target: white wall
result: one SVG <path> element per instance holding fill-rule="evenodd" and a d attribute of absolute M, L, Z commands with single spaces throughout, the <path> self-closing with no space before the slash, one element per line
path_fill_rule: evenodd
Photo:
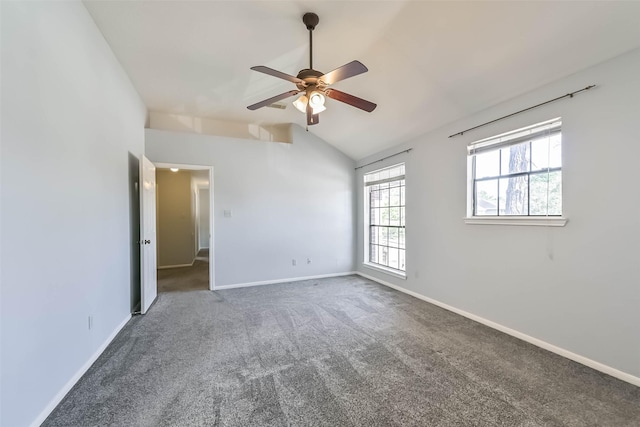
<path fill-rule="evenodd" d="M 153 162 L 214 166 L 213 190 L 215 211 L 213 237 L 216 287 L 229 285 L 354 271 L 354 162 L 319 138 L 295 125 L 292 129 L 293 144 L 255 141 L 147 129 L 146 134 L 146 154 Z M 224 211 L 230 211 L 231 217 L 224 217 Z M 297 265 L 292 267 L 292 259 L 297 259 Z"/>
<path fill-rule="evenodd" d="M 199 225 L 198 229 L 199 235 L 199 249 L 209 249 L 210 219 L 210 198 L 209 189 L 198 189 L 198 204 L 199 210 L 198 221 Z"/>
<path fill-rule="evenodd" d="M 277 124 L 259 123 L 261 124 L 225 120 L 159 112 L 150 112 L 149 115 L 150 128 L 178 132 L 192 133 L 209 135 L 230 138 L 235 138 L 276 142 L 292 142 L 291 126 L 288 124 Z"/>
<path fill-rule="evenodd" d="M 363 164 L 408 147 L 415 148 L 408 154 L 359 170 L 357 182 L 362 183 L 362 173 L 402 160 L 406 160 L 407 216 L 407 281 L 370 270 L 362 264 L 363 191 L 358 191 L 358 270 L 588 358 L 637 377 L 640 373 L 640 193 L 638 187 L 638 160 L 640 156 L 640 49 L 524 95 L 359 162 Z M 559 116 L 563 122 L 563 211 L 569 222 L 564 228 L 465 225 L 467 176 L 466 146 L 469 142 Z M 451 134 L 590 85 L 597 84 L 597 88 L 451 139 Z"/>
<path fill-rule="evenodd" d="M 2 184 L 1 287 L 1 354 L 2 412 L 0 424 L 13 427 L 25 426 L 37 420 L 41 413 L 130 313 L 130 257 L 128 151 L 138 156 L 143 152 L 146 109 L 81 2 L 2 2 L 2 133 L 1 180 Z M 88 315 L 94 318 L 93 330 L 88 329 Z"/>

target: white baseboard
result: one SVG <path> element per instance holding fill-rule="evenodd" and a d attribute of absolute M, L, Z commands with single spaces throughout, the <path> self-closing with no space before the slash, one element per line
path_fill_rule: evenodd
<path fill-rule="evenodd" d="M 427 302 L 497 330 L 551 352 L 559 355 L 616 378 L 640 387 L 640 378 L 575 353 L 512 329 L 497 323 L 433 299 L 369 275 L 357 271 L 356 274 Z"/>
<path fill-rule="evenodd" d="M 227 285 L 217 286 L 212 290 L 218 290 L 239 288 L 266 285 L 280 283 L 285 283 L 299 281 L 318 279 L 325 278 L 345 276 L 359 274 L 353 270 L 352 272 L 348 272 L 336 273 L 320 275 L 301 277 L 281 279 L 264 281 L 243 283 Z"/>
<path fill-rule="evenodd" d="M 194 264 L 196 259 L 194 257 L 194 260 L 189 264 L 168 265 L 166 266 L 157 266 L 158 271 L 159 270 L 164 269 L 178 268 L 187 267 L 192 267 Z"/>
<path fill-rule="evenodd" d="M 86 372 L 104 351 L 111 342 L 131 318 L 131 314 L 129 314 L 114 330 L 103 343 L 86 362 L 69 380 L 60 390 L 44 409 L 30 425 L 30 427 L 39 427 L 63 399 L 66 395 L 78 381 Z"/>

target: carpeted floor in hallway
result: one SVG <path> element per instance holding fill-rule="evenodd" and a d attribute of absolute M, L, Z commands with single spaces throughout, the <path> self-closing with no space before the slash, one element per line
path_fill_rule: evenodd
<path fill-rule="evenodd" d="M 190 267 L 182 267 L 166 269 L 159 269 L 157 272 L 157 280 L 158 292 L 192 291 L 195 290 L 209 290 L 209 249 L 201 249 L 198 253 L 193 265 Z"/>
<path fill-rule="evenodd" d="M 477 426 L 640 426 L 640 389 L 412 297 L 356 276 L 333 278 L 211 292 L 205 291 L 163 293 L 147 315 L 134 317 L 45 422 L 44 426 Z"/>

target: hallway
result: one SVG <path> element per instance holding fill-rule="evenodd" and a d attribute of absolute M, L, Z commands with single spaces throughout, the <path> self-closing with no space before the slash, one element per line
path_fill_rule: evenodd
<path fill-rule="evenodd" d="M 158 292 L 175 292 L 182 291 L 205 290 L 209 290 L 209 249 L 201 249 L 191 267 L 184 267 L 165 269 L 159 269 L 157 273 L 157 278 Z"/>

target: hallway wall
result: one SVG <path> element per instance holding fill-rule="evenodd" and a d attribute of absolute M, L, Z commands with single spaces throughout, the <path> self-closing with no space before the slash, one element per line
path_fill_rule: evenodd
<path fill-rule="evenodd" d="M 192 212 L 194 194 L 191 190 L 191 170 L 181 170 L 174 172 L 167 169 L 156 169 L 157 195 L 157 238 L 158 268 L 174 266 L 182 266 L 192 264 L 195 257 L 195 212 Z"/>

